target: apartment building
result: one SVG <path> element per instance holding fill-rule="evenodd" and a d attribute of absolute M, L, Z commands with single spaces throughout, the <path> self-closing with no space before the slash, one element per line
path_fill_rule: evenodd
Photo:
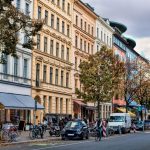
<path fill-rule="evenodd" d="M 60 117 L 64 117 L 72 114 L 72 85 L 71 74 L 72 64 L 71 60 L 72 56 L 72 34 L 71 32 L 72 28 L 73 0 L 38 0 L 34 2 L 34 7 L 33 18 L 38 19 L 44 19 L 44 25 L 42 30 L 35 39 L 37 43 L 37 45 L 33 51 L 32 56 L 33 54 L 32 65 L 32 97 L 45 107 L 44 111 L 36 111 L 36 122 L 42 122 L 43 116 L 52 117 L 53 115 L 57 115 Z"/>

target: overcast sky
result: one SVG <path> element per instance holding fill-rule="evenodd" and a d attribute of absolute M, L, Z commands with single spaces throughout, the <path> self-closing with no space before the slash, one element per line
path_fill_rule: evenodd
<path fill-rule="evenodd" d="M 150 0 L 83 0 L 83 2 L 88 3 L 93 7 L 95 8 L 95 12 L 99 14 L 99 15 L 103 17 L 108 18 L 113 21 L 116 21 L 122 23 L 128 27 L 127 32 L 124 34 L 127 35 L 129 37 L 131 37 L 136 41 L 137 45 L 135 49 L 141 54 L 148 58 L 150 58 Z"/>

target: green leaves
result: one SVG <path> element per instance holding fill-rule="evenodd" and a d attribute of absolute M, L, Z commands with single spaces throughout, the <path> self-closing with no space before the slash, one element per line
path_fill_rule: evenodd
<path fill-rule="evenodd" d="M 114 57 L 113 50 L 111 49 L 109 49 L 105 46 L 103 46 L 100 51 L 95 54 L 96 55 L 89 56 L 89 57 L 88 61 L 84 61 L 80 64 L 79 69 L 80 67 L 80 81 L 83 86 L 83 91 L 76 90 L 76 95 L 77 93 L 79 97 L 84 99 L 85 101 L 102 102 L 109 102 L 111 101 L 114 94 L 115 89 L 119 87 L 121 84 L 122 79 L 124 75 L 125 68 L 124 67 L 124 63 L 119 60 L 115 55 Z"/>
<path fill-rule="evenodd" d="M 35 44 L 33 37 L 41 30 L 43 25 L 43 21 L 39 20 L 33 20 L 28 16 L 25 15 L 25 14 L 18 10 L 12 5 L 11 0 L 0 0 L 0 46 L 1 44 L 0 49 L 1 53 L 8 55 L 11 54 L 9 55 L 15 56 L 16 54 L 16 47 L 18 43 L 23 44 L 21 45 L 25 48 L 32 49 Z M 28 40 L 24 44 L 19 41 L 19 34 L 17 34 L 21 31 L 25 35 Z"/>

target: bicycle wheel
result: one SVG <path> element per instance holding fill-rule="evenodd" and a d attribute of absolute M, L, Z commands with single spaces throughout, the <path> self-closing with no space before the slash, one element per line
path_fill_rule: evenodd
<path fill-rule="evenodd" d="M 95 141 L 98 141 L 99 139 L 99 132 L 97 130 L 95 133 Z"/>
<path fill-rule="evenodd" d="M 36 135 L 35 131 L 31 131 L 29 132 L 29 136 L 33 141 L 36 137 Z"/>
<path fill-rule="evenodd" d="M 10 139 L 10 138 L 7 131 L 3 131 L 2 134 L 2 140 L 7 141 L 11 140 Z"/>

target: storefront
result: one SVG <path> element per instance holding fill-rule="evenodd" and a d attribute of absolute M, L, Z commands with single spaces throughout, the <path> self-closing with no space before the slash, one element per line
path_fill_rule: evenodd
<path fill-rule="evenodd" d="M 0 123 L 2 124 L 8 122 L 10 122 L 16 124 L 20 121 L 26 121 L 24 122 L 29 123 L 33 122 L 33 112 L 35 109 L 35 101 L 32 97 L 28 95 L 24 95 L 8 93 L 0 93 Z M 44 109 L 44 107 L 38 103 L 37 102 L 36 108 L 39 109 Z"/>

